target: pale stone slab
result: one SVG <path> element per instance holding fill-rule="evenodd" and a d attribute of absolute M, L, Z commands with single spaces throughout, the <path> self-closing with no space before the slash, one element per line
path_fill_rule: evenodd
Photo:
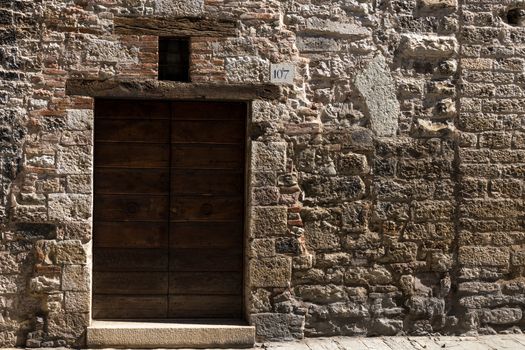
<path fill-rule="evenodd" d="M 87 346 L 91 348 L 181 348 L 185 347 L 192 348 L 223 348 L 227 347 L 242 348 L 252 347 L 255 342 L 255 327 L 242 325 L 230 324 L 226 325 L 220 324 L 152 322 L 94 321 L 87 331 Z"/>
<path fill-rule="evenodd" d="M 312 350 L 310 347 L 303 342 L 280 342 L 276 343 L 265 343 L 260 345 L 261 348 L 269 350 Z"/>
<path fill-rule="evenodd" d="M 304 342 L 308 345 L 310 349 L 323 350 L 341 350 L 337 343 L 334 340 L 330 338 L 313 338 L 309 339 L 306 339 Z"/>
<path fill-rule="evenodd" d="M 349 350 L 368 350 L 372 349 L 377 350 L 392 350 L 385 344 L 381 340 L 375 339 L 371 339 L 343 337 L 336 337 L 334 340 L 335 343 L 337 343 L 340 349 Z M 369 345 L 372 344 L 372 347 Z"/>
<path fill-rule="evenodd" d="M 400 106 L 395 93 L 396 89 L 392 75 L 385 59 L 382 55 L 378 55 L 371 61 L 367 67 L 356 76 L 355 85 L 364 98 L 370 114 L 370 128 L 379 136 L 394 136 L 398 128 L 398 120 L 400 113 Z"/>
<path fill-rule="evenodd" d="M 204 0 L 155 0 L 155 13 L 159 15 L 176 17 L 177 16 L 188 16 L 192 17 L 201 15 L 204 10 Z"/>
<path fill-rule="evenodd" d="M 510 349 L 514 349 L 525 348 L 525 346 L 519 342 L 514 340 L 510 338 L 498 337 L 488 337 L 483 339 L 483 342 L 487 345 L 499 350 Z"/>
<path fill-rule="evenodd" d="M 479 339 L 463 339 L 456 337 L 444 337 L 436 340 L 436 343 L 442 348 L 451 348 L 461 350 L 493 350 L 493 348 L 485 344 Z"/>
<path fill-rule="evenodd" d="M 408 338 L 398 337 L 387 337 L 383 338 L 384 342 L 391 348 L 397 350 L 419 350 L 424 349 L 424 347 L 420 347 L 416 342 L 412 342 L 407 339 Z"/>
<path fill-rule="evenodd" d="M 427 337 L 412 337 L 409 339 L 413 342 L 411 343 L 416 343 L 421 347 L 419 348 L 423 348 L 427 350 L 442 350 L 441 346 L 436 343 L 433 338 Z"/>

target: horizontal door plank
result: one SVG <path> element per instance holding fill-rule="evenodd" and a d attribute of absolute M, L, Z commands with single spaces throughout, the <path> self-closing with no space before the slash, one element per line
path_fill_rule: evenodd
<path fill-rule="evenodd" d="M 162 169 L 140 169 L 118 168 L 95 168 L 94 172 L 95 176 L 94 185 L 95 193 L 100 194 L 169 194 L 169 180 L 170 172 L 168 168 Z"/>
<path fill-rule="evenodd" d="M 139 272 L 144 272 L 151 271 L 156 272 L 168 270 L 168 249 L 130 249 L 108 248 L 96 248 L 93 253 L 93 270 L 97 272 L 114 272 L 118 271 Z"/>
<path fill-rule="evenodd" d="M 220 248 L 235 248 L 242 252 L 243 240 L 243 224 L 240 222 L 174 222 L 170 224 L 170 235 L 169 242 L 171 248 Z"/>
<path fill-rule="evenodd" d="M 170 121 L 166 119 L 165 120 L 123 119 L 97 119 L 95 122 L 95 140 L 99 142 L 127 142 L 150 143 L 170 143 Z"/>
<path fill-rule="evenodd" d="M 171 176 L 171 191 L 173 195 L 203 194 L 210 195 L 241 195 L 244 190 L 244 179 L 242 171 L 220 170 L 187 170 L 173 169 Z"/>
<path fill-rule="evenodd" d="M 136 100 L 116 100 L 96 99 L 95 104 L 95 118 L 136 119 L 170 119 L 171 114 L 170 109 L 171 108 L 170 103 L 158 101 Z"/>
<path fill-rule="evenodd" d="M 96 193 L 94 203 L 94 220 L 99 221 L 163 221 L 168 219 L 169 213 L 169 196 L 135 195 L 97 195 Z"/>
<path fill-rule="evenodd" d="M 167 295 L 107 295 L 93 294 L 93 318 L 98 319 L 139 319 L 166 318 L 168 307 L 168 299 Z"/>
<path fill-rule="evenodd" d="M 170 155 L 169 145 L 165 144 L 148 144 L 126 143 L 118 143 L 96 142 L 94 150 L 95 167 L 119 167 L 142 168 L 162 168 L 169 167 Z"/>
<path fill-rule="evenodd" d="M 242 120 L 227 121 L 199 120 L 173 120 L 171 130 L 171 143 L 197 143 L 242 144 L 245 142 L 244 137 L 244 121 Z"/>
<path fill-rule="evenodd" d="M 181 101 L 177 102 L 172 102 L 172 108 L 175 121 L 176 120 L 240 120 L 244 121 L 246 119 L 247 109 L 246 103 L 242 102 L 207 102 L 205 103 L 193 101 Z"/>
<path fill-rule="evenodd" d="M 94 234 L 93 239 L 94 243 L 94 247 L 101 248 L 160 248 L 167 245 L 169 232 L 169 225 L 164 222 L 106 222 L 94 221 Z"/>
<path fill-rule="evenodd" d="M 184 197 L 180 196 L 171 198 L 170 221 L 185 221 L 204 220 L 208 221 L 233 220 L 242 220 L 244 210 L 243 197 L 222 197 L 200 196 L 192 196 Z"/>
<path fill-rule="evenodd" d="M 242 250 L 238 249 L 170 249 L 169 262 L 169 267 L 170 271 L 188 272 L 193 271 L 209 272 L 214 271 L 242 271 L 242 262 L 243 264 Z"/>
<path fill-rule="evenodd" d="M 171 167 L 178 168 L 209 169 L 242 169 L 244 165 L 244 156 L 243 147 L 238 145 L 212 145 L 200 144 L 190 145 L 172 144 L 172 154 Z"/>
<path fill-rule="evenodd" d="M 169 294 L 213 295 L 218 294 L 235 295 L 242 295 L 242 272 L 171 272 L 169 278 Z"/>
<path fill-rule="evenodd" d="M 167 294 L 168 290 L 168 272 L 102 272 L 98 271 L 93 276 L 93 288 L 97 294 Z"/>
<path fill-rule="evenodd" d="M 169 311 L 168 316 L 172 318 L 233 318 L 233 319 L 242 317 L 242 295 L 236 295 L 232 296 L 228 295 L 169 295 Z"/>

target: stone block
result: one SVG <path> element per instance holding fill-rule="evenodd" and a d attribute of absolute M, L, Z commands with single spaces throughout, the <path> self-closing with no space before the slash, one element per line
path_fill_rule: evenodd
<path fill-rule="evenodd" d="M 264 237 L 281 236 L 287 233 L 287 207 L 252 207 L 252 214 L 250 220 L 250 231 L 252 237 Z"/>
<path fill-rule="evenodd" d="M 118 41 L 106 40 L 97 38 L 88 41 L 88 44 L 86 50 L 86 60 L 89 62 L 101 64 L 106 63 L 118 63 L 122 64 L 127 63 L 139 63 L 138 55 L 140 50 L 136 47 L 130 47 L 123 45 Z"/>
<path fill-rule="evenodd" d="M 49 194 L 48 198 L 49 214 L 49 220 L 54 222 L 75 221 L 81 221 L 91 219 L 92 202 L 92 198 L 90 195 L 78 194 Z"/>
<path fill-rule="evenodd" d="M 506 218 L 515 217 L 521 215 L 521 205 L 520 201 L 489 199 L 471 199 L 469 200 L 465 200 L 460 207 L 460 213 L 462 217 L 474 219 L 483 219 Z"/>
<path fill-rule="evenodd" d="M 297 255 L 301 253 L 301 244 L 298 239 L 298 238 L 294 236 L 295 237 L 280 237 L 275 240 L 275 249 L 276 253 L 281 254 L 288 254 Z"/>
<path fill-rule="evenodd" d="M 18 292 L 18 275 L 0 275 L 0 294 L 14 294 Z"/>
<path fill-rule="evenodd" d="M 88 221 L 83 222 L 64 222 L 58 225 L 56 235 L 58 239 L 67 240 L 80 240 L 84 244 L 91 240 L 92 236 L 92 223 Z"/>
<path fill-rule="evenodd" d="M 85 249 L 81 242 L 77 240 L 67 240 L 58 242 L 55 248 L 55 260 L 57 264 L 67 264 L 71 265 L 78 264 L 87 264 L 87 254 Z"/>
<path fill-rule="evenodd" d="M 305 223 L 305 232 L 304 237 L 307 248 L 315 251 L 320 250 L 329 250 L 338 249 L 341 247 L 340 228 L 329 223 L 330 222 L 323 221 L 319 222 L 309 222 Z"/>
<path fill-rule="evenodd" d="M 509 265 L 510 257 L 509 247 L 496 247 L 474 246 L 465 246 L 459 248 L 458 258 L 461 265 L 468 267 L 506 267 Z"/>
<path fill-rule="evenodd" d="M 71 109 L 66 111 L 66 127 L 70 130 L 92 130 L 94 121 L 93 110 L 89 109 Z"/>
<path fill-rule="evenodd" d="M 460 293 L 471 294 L 486 294 L 497 293 L 501 291 L 501 285 L 499 284 L 488 282 L 463 282 L 458 284 L 458 290 Z"/>
<path fill-rule="evenodd" d="M 354 231 L 364 231 L 366 228 L 369 220 L 371 207 L 370 209 L 370 203 L 357 201 L 358 202 L 353 202 L 347 203 L 343 206 L 342 211 L 342 222 L 344 229 Z"/>
<path fill-rule="evenodd" d="M 252 259 L 249 263 L 249 269 L 250 287 L 288 287 L 291 280 L 291 258 L 287 257 L 278 256 L 271 258 Z"/>
<path fill-rule="evenodd" d="M 275 243 L 274 239 L 261 238 L 263 239 L 255 239 L 250 242 L 250 250 L 249 257 L 254 258 L 261 258 L 266 257 L 266 258 L 275 256 L 276 252 L 275 247 Z"/>
<path fill-rule="evenodd" d="M 204 11 L 204 0 L 155 0 L 155 13 L 160 16 L 169 17 L 196 17 L 202 15 Z"/>
<path fill-rule="evenodd" d="M 21 262 L 17 259 L 17 254 L 6 251 L 0 251 L 0 275 L 5 274 L 14 274 L 20 272 L 22 266 Z"/>
<path fill-rule="evenodd" d="M 52 293 L 56 292 L 60 290 L 60 279 L 56 277 L 37 276 L 31 279 L 29 283 L 29 287 L 31 292 L 36 293 Z"/>
<path fill-rule="evenodd" d="M 431 15 L 439 15 L 443 12 L 453 12 L 457 10 L 458 6 L 458 0 L 418 0 L 418 10 L 422 13 L 427 13 Z"/>
<path fill-rule="evenodd" d="M 298 36 L 296 44 L 299 51 L 303 53 L 328 52 L 336 52 L 340 50 L 340 45 L 338 41 L 332 38 L 317 37 L 311 36 Z"/>
<path fill-rule="evenodd" d="M 258 339 L 271 340 L 290 340 L 301 335 L 303 333 L 305 318 L 301 316 L 290 314 L 264 313 L 254 314 L 250 315 L 250 323 L 256 326 L 256 336 Z"/>
<path fill-rule="evenodd" d="M 300 31 L 307 33 L 310 35 L 315 34 L 327 36 L 333 36 L 351 39 L 361 39 L 372 36 L 369 28 L 351 23 L 342 23 L 316 17 L 312 17 L 307 19 L 303 27 Z"/>
<path fill-rule="evenodd" d="M 251 150 L 252 154 L 251 165 L 253 171 L 268 171 L 285 172 L 286 166 L 286 156 L 287 144 L 284 142 L 272 142 L 266 143 L 254 141 L 251 145 Z"/>
<path fill-rule="evenodd" d="M 357 200 L 362 198 L 366 191 L 366 185 L 360 177 L 356 176 L 333 176 L 329 177 L 323 176 L 318 176 L 304 175 L 302 185 L 305 195 L 310 201 L 317 202 L 328 202 L 351 201 Z"/>
<path fill-rule="evenodd" d="M 391 273 L 385 268 L 381 266 L 377 265 L 373 267 L 351 267 L 346 270 L 344 278 L 344 283 L 347 285 L 384 285 L 392 283 L 393 281 Z"/>
<path fill-rule="evenodd" d="M 399 52 L 402 56 L 420 59 L 426 59 L 448 58 L 454 55 L 458 52 L 459 45 L 455 37 L 449 36 L 439 36 L 430 34 L 426 35 L 414 34 L 403 34 L 400 41 Z"/>
<path fill-rule="evenodd" d="M 90 277 L 89 270 L 86 266 L 80 265 L 65 265 L 63 269 L 62 282 L 62 290 L 66 291 L 85 292 L 90 291 Z"/>
<path fill-rule="evenodd" d="M 403 320 L 396 320 L 385 318 L 377 318 L 372 320 L 369 331 L 369 335 L 373 335 L 392 336 L 397 335 L 401 333 L 403 329 Z"/>
<path fill-rule="evenodd" d="M 252 205 L 259 206 L 266 206 L 277 205 L 279 202 L 279 197 L 280 195 L 279 188 L 274 186 L 268 186 L 266 187 L 257 187 L 253 188 L 252 195 Z"/>
<path fill-rule="evenodd" d="M 267 59 L 251 56 L 247 56 L 243 57 L 230 57 L 225 59 L 225 65 L 226 77 L 229 82 L 234 83 L 264 82 L 269 81 L 270 63 Z"/>
<path fill-rule="evenodd" d="M 367 159 L 365 155 L 353 153 L 347 153 L 341 155 L 339 159 L 337 169 L 338 169 L 338 173 L 346 175 L 364 175 L 369 173 L 370 169 L 368 165 Z"/>
<path fill-rule="evenodd" d="M 481 322 L 490 324 L 501 325 L 505 325 L 510 324 L 517 323 L 522 320 L 523 313 L 521 309 L 517 308 L 497 308 L 499 309 L 485 310 L 481 310 L 479 314 L 479 318 Z"/>
<path fill-rule="evenodd" d="M 345 301 L 348 300 L 348 296 L 345 291 L 343 287 L 334 285 L 318 286 L 314 286 L 303 285 L 295 287 L 295 291 L 296 295 L 302 300 L 306 302 L 312 302 L 318 304 L 326 304 Z"/>
<path fill-rule="evenodd" d="M 25 163 L 30 166 L 42 168 L 54 168 L 56 160 L 55 152 L 49 151 L 44 151 L 40 152 L 34 151 L 29 151 L 31 152 L 26 152 L 26 156 Z"/>
<path fill-rule="evenodd" d="M 272 308 L 271 301 L 270 302 L 271 296 L 271 292 L 261 288 L 257 288 L 259 289 L 253 290 L 250 294 L 249 303 L 248 307 L 250 314 L 271 312 Z"/>
<path fill-rule="evenodd" d="M 86 313 L 90 311 L 91 303 L 91 294 L 88 292 L 65 292 L 64 302 L 65 306 L 65 312 L 75 312 Z"/>
<path fill-rule="evenodd" d="M 48 314 L 46 325 L 47 325 L 46 330 L 49 337 L 58 338 L 64 340 L 73 347 L 81 347 L 82 341 L 82 335 L 85 334 L 86 329 L 89 324 L 89 313 L 70 313 L 62 311 Z"/>
<path fill-rule="evenodd" d="M 57 159 L 57 171 L 61 174 L 90 174 L 92 171 L 92 157 L 93 155 L 91 146 L 71 146 L 69 147 L 61 147 L 58 152 Z"/>
<path fill-rule="evenodd" d="M 439 221 L 446 221 L 450 220 L 454 212 L 454 204 L 448 201 L 426 201 L 422 202 L 415 202 L 413 208 L 413 215 L 414 219 L 418 222 Z"/>
<path fill-rule="evenodd" d="M 13 221 L 18 222 L 26 223 L 37 222 L 46 222 L 48 219 L 48 208 L 43 205 L 17 205 L 14 207 L 13 218 L 12 216 Z"/>
<path fill-rule="evenodd" d="M 365 69 L 356 75 L 355 84 L 356 88 L 364 98 L 368 109 L 370 120 L 370 128 L 379 136 L 394 136 L 398 128 L 398 121 L 400 114 L 400 106 L 395 92 L 396 88 L 394 80 L 391 73 L 390 68 L 387 64 L 386 60 L 382 55 L 378 55 L 371 61 Z"/>
<path fill-rule="evenodd" d="M 90 130 L 79 130 L 81 131 L 73 130 L 64 130 L 61 135 L 60 140 L 60 144 L 64 146 L 76 146 L 93 145 L 93 132 Z"/>
<path fill-rule="evenodd" d="M 67 178 L 67 192 L 72 193 L 89 194 L 93 192 L 92 185 L 92 180 L 90 175 L 69 175 Z"/>
<path fill-rule="evenodd" d="M 399 242 L 391 245 L 387 247 L 385 256 L 378 261 L 384 262 L 395 263 L 412 262 L 416 260 L 417 253 L 418 247 L 416 243 L 412 242 Z"/>

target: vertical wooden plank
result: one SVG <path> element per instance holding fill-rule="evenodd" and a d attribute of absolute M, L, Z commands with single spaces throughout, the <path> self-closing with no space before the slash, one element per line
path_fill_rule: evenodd
<path fill-rule="evenodd" d="M 93 276 L 93 317 L 101 319 L 148 318 L 166 318 L 168 311 L 169 276 L 168 272 L 169 208 L 170 178 L 169 174 L 170 138 L 169 124 L 170 120 L 169 103 L 157 101 L 97 100 L 95 104 L 94 221 Z"/>
<path fill-rule="evenodd" d="M 246 105 L 241 103 L 207 102 L 176 102 L 174 108 L 171 137 L 171 160 L 170 251 L 169 316 L 180 318 L 242 318 L 243 244 L 244 200 L 244 153 Z"/>

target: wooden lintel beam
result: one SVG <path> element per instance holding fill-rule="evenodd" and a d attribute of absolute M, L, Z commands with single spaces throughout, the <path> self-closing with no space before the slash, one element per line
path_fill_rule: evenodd
<path fill-rule="evenodd" d="M 232 21 L 220 20 L 205 18 L 193 18 L 189 17 L 171 18 L 147 17 L 114 17 L 114 33 L 126 35 L 148 35 L 163 36 L 186 37 L 198 36 L 205 37 L 231 37 L 236 35 L 236 22 Z"/>
<path fill-rule="evenodd" d="M 152 80 L 93 80 L 71 79 L 66 82 L 66 95 L 77 95 L 94 97 L 99 98 L 133 98 L 179 100 L 216 100 L 247 101 L 259 99 L 270 100 L 278 99 L 283 96 L 282 90 L 279 86 L 271 84 L 225 84 L 203 83 L 186 83 Z"/>

